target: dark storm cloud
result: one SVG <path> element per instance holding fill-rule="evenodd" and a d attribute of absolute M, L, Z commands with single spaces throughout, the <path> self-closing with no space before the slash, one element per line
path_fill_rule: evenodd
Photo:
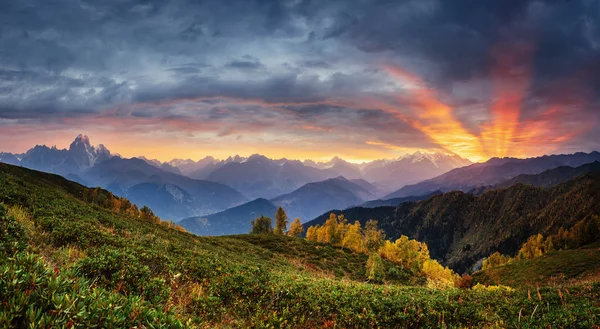
<path fill-rule="evenodd" d="M 369 133 L 396 138 L 423 138 L 422 134 L 388 110 L 367 107 L 361 97 L 383 100 L 393 99 L 402 109 L 416 106 L 414 100 L 395 83 L 382 68 L 387 65 L 397 65 L 423 78 L 444 102 L 455 107 L 455 115 L 470 131 L 476 131 L 487 115 L 493 94 L 492 74 L 499 61 L 524 47 L 531 50 L 512 66 L 528 66 L 529 81 L 524 103 L 524 119 L 534 118 L 551 104 L 583 104 L 580 110 L 595 118 L 600 91 L 600 24 L 600 1 L 594 0 L 388 0 L 354 1 L 287 0 L 283 1 L 251 0 L 104 0 L 40 0 L 0 1 L 0 118 L 73 117 L 104 115 L 112 109 L 145 104 L 125 113 L 136 118 L 178 119 L 164 115 L 191 99 L 201 102 L 198 118 L 234 123 L 248 122 L 248 118 L 240 113 L 253 113 L 264 119 L 296 120 L 332 126 L 335 119 L 350 127 L 365 125 Z M 211 98 L 247 101 L 226 108 Z M 232 126 L 219 132 L 224 136 L 239 131 Z"/>

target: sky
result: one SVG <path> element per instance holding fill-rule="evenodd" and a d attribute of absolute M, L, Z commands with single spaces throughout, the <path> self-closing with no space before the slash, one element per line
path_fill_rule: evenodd
<path fill-rule="evenodd" d="M 353 161 L 393 158 L 420 150 L 453 153 L 476 162 L 503 156 L 521 157 L 600 150 L 600 0 L 391 0 L 310 0 L 276 1 L 254 0 L 19 0 L 0 0 L 0 151 L 23 152 L 37 144 L 67 147 L 77 134 L 86 133 L 94 143 L 103 143 L 112 151 L 125 156 L 143 155 L 165 161 L 175 158 L 224 157 L 260 153 L 269 157 L 322 160 L 337 156 Z"/>

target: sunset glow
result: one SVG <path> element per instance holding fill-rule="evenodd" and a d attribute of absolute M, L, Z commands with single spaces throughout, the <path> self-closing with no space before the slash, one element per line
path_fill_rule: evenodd
<path fill-rule="evenodd" d="M 113 11 L 98 5 L 53 7 L 45 24 L 33 24 L 40 17 L 20 4 L 0 15 L 2 31 L 14 31 L 0 36 L 6 50 L 0 57 L 0 151 L 22 153 L 38 143 L 64 148 L 80 133 L 124 156 L 145 156 L 158 159 L 245 156 L 258 153 L 274 158 L 308 159 L 319 160 L 339 156 L 354 161 L 395 158 L 418 150 L 456 154 L 476 162 L 495 157 L 531 157 L 551 153 L 588 152 L 600 148 L 598 50 L 600 31 L 585 3 L 536 3 L 481 5 L 462 9 L 473 13 L 463 17 L 448 3 L 375 6 L 335 1 L 326 6 L 308 9 L 297 3 L 272 4 L 277 15 L 271 16 L 263 7 L 234 1 L 231 8 L 203 2 L 187 12 L 168 2 Z M 219 21 L 206 13 L 213 11 L 223 14 Z M 560 28 L 562 22 L 579 22 Z"/>

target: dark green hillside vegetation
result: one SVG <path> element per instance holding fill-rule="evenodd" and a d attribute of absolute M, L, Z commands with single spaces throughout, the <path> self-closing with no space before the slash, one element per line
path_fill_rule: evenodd
<path fill-rule="evenodd" d="M 497 251 L 503 254 L 515 255 L 521 246 L 531 235 L 540 233 L 547 235 L 556 233 L 560 228 L 569 229 L 580 221 L 600 214 L 600 173 L 590 173 L 550 188 L 541 188 L 529 185 L 519 184 L 503 189 L 491 190 L 479 196 L 458 192 L 451 192 L 414 203 L 404 203 L 397 207 L 357 208 L 333 212 L 358 221 L 363 225 L 370 219 L 377 220 L 380 226 L 386 233 L 388 239 L 395 239 L 404 235 L 427 244 L 432 257 L 459 272 L 467 271 L 479 260 Z M 324 223 L 327 218 L 325 215 L 305 224 L 305 227 Z"/>
<path fill-rule="evenodd" d="M 568 295 L 551 288 L 540 288 L 540 299 L 528 297 L 527 292 L 503 287 L 441 290 L 403 284 L 421 284 L 420 280 L 394 263 L 383 260 L 385 272 L 384 284 L 370 284 L 365 269 L 369 256 L 315 242 L 275 234 L 222 237 L 199 237 L 177 229 L 172 224 L 158 220 L 149 209 L 134 211 L 121 205 L 126 201 L 116 198 L 106 191 L 89 189 L 60 177 L 0 163 L 0 328 L 173 328 L 186 327 L 209 328 L 256 328 L 279 327 L 302 328 L 511 327 L 540 327 L 589 328 L 600 322 L 599 283 L 570 286 Z"/>

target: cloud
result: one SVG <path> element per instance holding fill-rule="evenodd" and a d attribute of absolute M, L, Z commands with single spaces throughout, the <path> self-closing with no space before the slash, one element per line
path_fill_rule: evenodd
<path fill-rule="evenodd" d="M 381 157 L 395 155 L 394 149 L 440 148 L 475 158 L 509 155 L 524 156 L 594 145 L 585 136 L 597 136 L 597 128 L 588 124 L 599 119 L 600 79 L 600 5 L 599 1 L 575 0 L 483 0 L 321 1 L 209 0 L 205 1 L 111 0 L 102 1 L 80 0 L 56 2 L 32 0 L 0 3 L 0 121 L 3 130 L 28 128 L 32 134 L 48 122 L 47 128 L 113 129 L 110 124 L 137 135 L 151 128 L 173 137 L 177 129 L 224 141 L 233 150 L 240 146 L 228 138 L 240 137 L 269 145 L 277 134 L 313 145 L 339 144 L 349 148 L 376 147 Z M 259 129 L 265 131 L 269 139 L 255 132 Z"/>

